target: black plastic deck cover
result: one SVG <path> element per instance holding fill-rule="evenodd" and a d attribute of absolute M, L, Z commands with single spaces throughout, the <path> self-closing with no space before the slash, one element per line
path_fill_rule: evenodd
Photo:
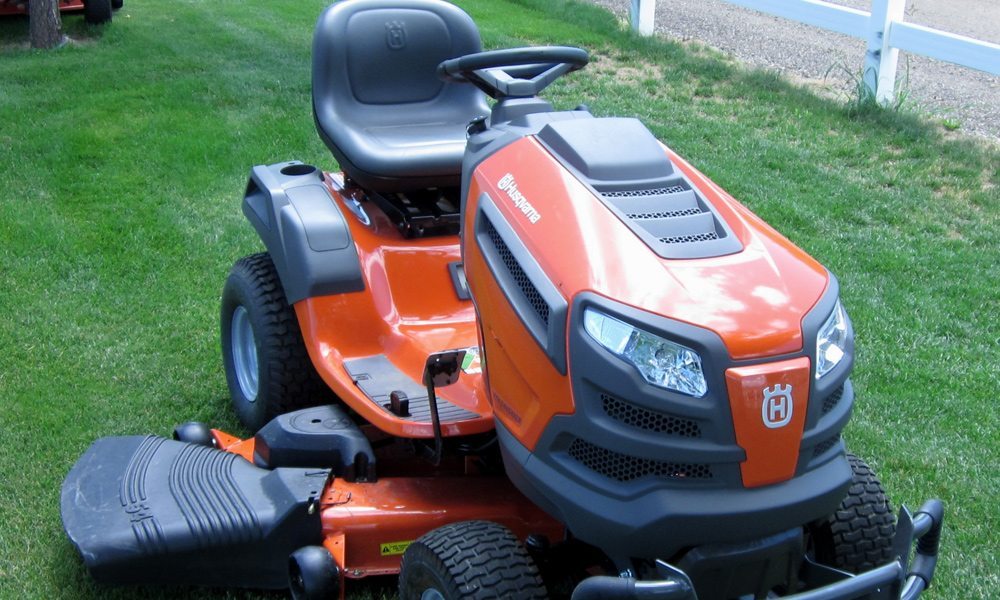
<path fill-rule="evenodd" d="M 265 468 L 286 467 L 331 467 L 335 477 L 342 477 L 350 481 L 370 481 L 375 479 L 376 458 L 370 443 L 355 423 L 340 407 L 333 405 L 325 405 L 298 410 L 275 417 L 255 435 L 255 463 Z"/>
<path fill-rule="evenodd" d="M 303 546 L 322 542 L 319 512 L 308 508 L 321 494 L 331 471 L 327 469 L 280 468 L 273 471 L 259 468 L 237 455 L 204 446 L 170 440 L 155 436 L 106 437 L 95 441 L 73 467 L 62 485 L 61 512 L 64 528 L 95 580 L 111 583 L 146 583 L 275 588 L 287 587 L 287 563 L 290 553 Z"/>

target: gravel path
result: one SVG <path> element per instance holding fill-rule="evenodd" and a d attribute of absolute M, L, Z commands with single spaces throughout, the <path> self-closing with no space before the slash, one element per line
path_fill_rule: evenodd
<path fill-rule="evenodd" d="M 853 79 L 861 72 L 865 51 L 865 42 L 850 37 L 736 6 L 720 0 L 657 0 L 655 25 L 657 33 L 682 41 L 695 40 L 723 51 L 750 65 L 777 70 L 793 79 L 815 85 L 844 97 L 853 87 Z M 909 78 L 909 84 L 897 87 L 908 90 L 906 104 L 960 124 L 959 131 L 1000 142 L 1000 77 L 920 56 L 900 53 L 899 74 Z M 909 0 L 906 11 L 907 21 L 1000 44 L 1000 2 L 996 0 Z M 624 18 L 628 17 L 630 0 L 590 0 Z M 834 3 L 870 11 L 870 0 L 830 0 Z"/>

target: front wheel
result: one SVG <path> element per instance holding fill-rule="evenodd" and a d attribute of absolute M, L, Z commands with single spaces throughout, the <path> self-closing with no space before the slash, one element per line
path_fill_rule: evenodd
<path fill-rule="evenodd" d="M 822 563 L 853 573 L 859 573 L 885 564 L 893 560 L 892 543 L 895 532 L 895 520 L 885 490 L 873 471 L 863 460 L 848 452 L 847 457 L 852 470 L 852 483 L 847 494 L 834 514 L 813 528 L 812 537 L 816 559 Z"/>
<path fill-rule="evenodd" d="M 234 409 L 242 422 L 253 431 L 258 430 L 274 417 L 293 410 L 330 402 L 332 395 L 317 373 L 308 355 L 294 310 L 287 301 L 273 261 L 267 252 L 242 258 L 235 263 L 227 279 L 223 290 L 220 320 L 222 353 L 226 377 Z"/>
<path fill-rule="evenodd" d="M 340 571 L 333 558 L 323 546 L 306 546 L 293 552 L 289 560 L 289 586 L 293 600 L 329 600 L 338 596 L 340 588 Z"/>
<path fill-rule="evenodd" d="M 443 526 L 426 534 L 411 544 L 404 553 L 401 565 L 399 590 L 400 600 L 471 600 L 513 598 L 533 600 L 543 600 L 547 597 L 545 587 L 534 563 L 524 546 L 510 530 L 500 524 L 484 521 L 466 521 Z"/>

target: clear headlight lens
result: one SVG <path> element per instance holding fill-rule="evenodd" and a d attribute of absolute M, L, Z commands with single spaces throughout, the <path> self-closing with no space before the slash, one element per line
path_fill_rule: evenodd
<path fill-rule="evenodd" d="M 693 350 L 637 328 L 588 307 L 584 313 L 584 326 L 590 336 L 611 352 L 632 364 L 648 382 L 654 385 L 697 397 L 705 396 L 707 385 L 699 355 Z"/>
<path fill-rule="evenodd" d="M 843 360 L 846 354 L 847 338 L 847 321 L 846 314 L 839 300 L 838 300 L 832 313 L 820 329 L 817 339 L 815 377 L 818 379 L 827 373 Z"/>

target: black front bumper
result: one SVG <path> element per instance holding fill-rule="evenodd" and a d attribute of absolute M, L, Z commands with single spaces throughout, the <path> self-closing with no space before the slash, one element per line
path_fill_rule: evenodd
<path fill-rule="evenodd" d="M 568 526 L 576 537 L 599 548 L 617 563 L 626 564 L 630 558 L 652 559 L 672 556 L 681 548 L 711 543 L 755 539 L 807 523 L 832 513 L 846 493 L 851 477 L 850 467 L 844 459 L 832 460 L 798 477 L 782 483 L 753 489 L 729 489 L 706 485 L 666 485 L 654 480 L 622 488 L 629 496 L 615 495 L 564 469 L 559 461 L 545 461 L 529 451 L 497 420 L 496 428 L 507 474 L 517 487 L 538 505 Z"/>
<path fill-rule="evenodd" d="M 904 507 L 900 510 L 894 544 L 897 559 L 887 564 L 856 575 L 852 575 L 806 560 L 800 574 L 803 591 L 780 597 L 784 600 L 912 600 L 919 597 L 929 587 L 935 571 L 943 520 L 943 506 L 939 500 L 931 500 L 924 503 L 920 510 L 913 515 Z M 698 600 L 694 587 L 684 572 L 661 561 L 656 561 L 662 579 L 650 581 L 602 576 L 588 578 L 579 584 L 573 593 L 572 600 L 619 599 Z M 912 561 L 908 558 L 915 542 L 916 546 Z"/>

